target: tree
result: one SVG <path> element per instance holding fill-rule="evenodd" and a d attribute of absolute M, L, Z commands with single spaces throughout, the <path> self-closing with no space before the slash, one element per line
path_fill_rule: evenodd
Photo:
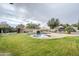
<path fill-rule="evenodd" d="M 71 26 L 75 27 L 79 26 L 77 24 L 72 24 Z"/>
<path fill-rule="evenodd" d="M 22 29 L 26 26 L 22 25 L 24 24 L 20 24 L 15 27 L 18 28 Z"/>
<path fill-rule="evenodd" d="M 55 26 L 57 26 L 61 23 L 59 23 L 59 19 L 56 19 L 55 24 Z"/>
<path fill-rule="evenodd" d="M 0 33 L 4 32 L 3 33 L 9 32 L 9 30 L 10 26 L 5 22 L 1 22 L 0 25 Z"/>
<path fill-rule="evenodd" d="M 71 25 L 67 24 L 63 24 L 63 27 L 66 28 Z"/>
<path fill-rule="evenodd" d="M 48 21 L 47 25 L 52 29 L 53 29 L 58 26 L 59 26 L 60 22 L 59 24 L 59 19 L 51 18 L 52 19 Z"/>
<path fill-rule="evenodd" d="M 13 27 L 10 26 L 9 31 L 10 32 L 17 32 L 17 29 Z"/>
<path fill-rule="evenodd" d="M 9 25 L 5 22 L 1 22 L 0 24 L 0 28 L 9 28 Z"/>
<path fill-rule="evenodd" d="M 39 28 L 40 24 L 28 23 L 27 25 L 26 23 L 26 28 L 33 29 L 39 29 L 40 27 Z"/>

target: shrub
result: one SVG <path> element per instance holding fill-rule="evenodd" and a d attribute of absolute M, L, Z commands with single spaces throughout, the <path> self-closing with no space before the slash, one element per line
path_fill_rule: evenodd
<path fill-rule="evenodd" d="M 65 32 L 66 30 L 68 34 L 71 34 L 71 32 L 75 32 L 75 29 L 73 27 L 69 26 L 68 25 L 65 29 Z"/>

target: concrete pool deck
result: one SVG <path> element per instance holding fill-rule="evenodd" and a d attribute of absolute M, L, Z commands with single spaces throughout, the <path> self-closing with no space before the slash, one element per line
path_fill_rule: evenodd
<path fill-rule="evenodd" d="M 79 35 L 73 34 L 64 34 L 56 33 L 52 33 L 50 34 L 52 38 L 60 38 L 70 36 L 79 36 Z"/>
<path fill-rule="evenodd" d="M 49 37 L 35 37 L 31 36 L 34 38 L 44 39 L 48 39 L 57 38 L 61 38 L 71 36 L 79 36 L 79 34 L 64 34 L 56 33 L 52 33 L 50 34 L 45 34 Z"/>

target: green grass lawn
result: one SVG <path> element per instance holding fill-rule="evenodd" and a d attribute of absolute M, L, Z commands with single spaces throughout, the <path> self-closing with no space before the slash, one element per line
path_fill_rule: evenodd
<path fill-rule="evenodd" d="M 77 56 L 78 55 L 79 57 L 79 37 L 69 37 L 61 38 L 46 40 L 48 39 L 39 39 L 31 38 L 29 35 L 25 34 L 11 34 L 7 35 L 5 34 L 1 36 L 0 37 L 0 53 L 4 53 L 8 52 L 12 54 L 13 55 L 21 56 L 19 55 L 24 56 L 74 56 L 72 55 Z"/>

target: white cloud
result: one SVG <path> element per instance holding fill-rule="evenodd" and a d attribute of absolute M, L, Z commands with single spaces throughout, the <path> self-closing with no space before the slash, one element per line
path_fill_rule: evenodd
<path fill-rule="evenodd" d="M 37 24 L 41 24 L 42 22 L 35 19 L 35 17 L 33 17 L 23 20 L 27 22 L 28 23 L 32 23 L 30 22 Z"/>
<path fill-rule="evenodd" d="M 14 5 L 6 4 L 1 4 L 2 8 L 7 9 L 5 10 L 15 11 L 15 9 Z"/>
<path fill-rule="evenodd" d="M 19 8 L 19 12 L 24 13 L 27 11 L 23 8 Z"/>
<path fill-rule="evenodd" d="M 78 17 L 75 17 L 79 15 L 79 4 L 26 4 L 28 3 L 24 4 L 26 3 L 22 4 L 17 4 L 17 3 L 13 5 L 7 4 L 0 4 L 0 17 L 4 16 L 6 16 L 1 19 L 4 20 L 9 20 L 6 22 L 14 24 L 20 23 L 24 24 L 32 22 L 37 24 L 41 24 L 41 26 L 46 26 L 46 22 L 51 18 L 53 17 L 58 18 L 59 18 L 60 22 L 63 23 L 74 23 L 78 21 L 75 19 L 78 19 Z"/>
<path fill-rule="evenodd" d="M 26 20 L 18 19 L 17 19 L 13 17 L 1 17 L 0 19 L 2 19 L 9 24 L 15 24 L 13 25 L 17 24 L 15 25 L 19 24 L 23 24 L 26 25 L 28 23 L 32 23 L 30 22 L 37 24 L 42 24 L 42 22 L 35 20 L 33 16 L 33 18 L 25 19 Z"/>

